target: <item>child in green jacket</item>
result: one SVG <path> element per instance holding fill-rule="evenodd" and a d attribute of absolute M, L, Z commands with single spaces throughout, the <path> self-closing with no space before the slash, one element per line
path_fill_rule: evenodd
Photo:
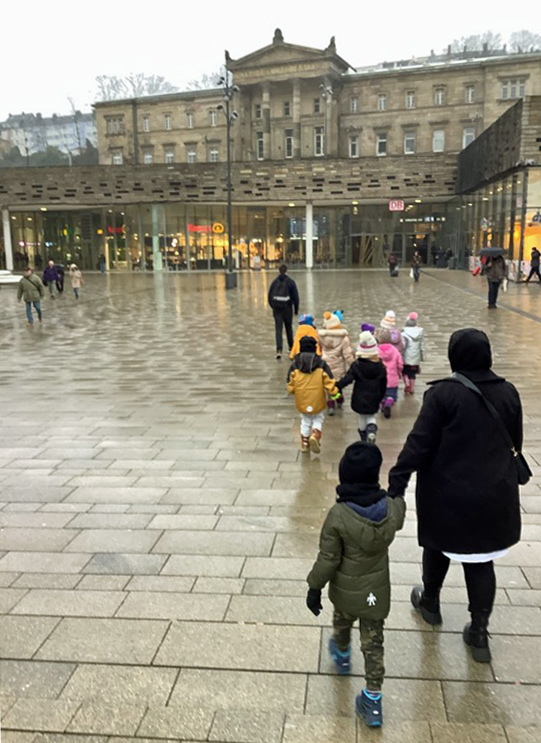
<path fill-rule="evenodd" d="M 329 651 L 339 674 L 350 673 L 351 645 L 351 629 L 356 621 L 360 622 L 361 647 L 365 662 L 366 688 L 356 698 L 356 713 L 370 727 L 382 726 L 382 687 L 384 676 L 384 621 L 390 610 L 390 582 L 388 549 L 398 531 L 403 527 L 406 507 L 403 497 L 389 498 L 386 491 L 380 489 L 379 478 L 382 456 L 377 445 L 357 441 L 346 449 L 339 466 L 340 483 L 337 488 L 337 502 L 328 513 L 320 535 L 320 550 L 316 561 L 307 579 L 309 587 L 306 604 L 317 617 L 322 609 L 321 590 L 329 582 L 329 597 L 334 607 L 333 634 L 329 642 Z"/>

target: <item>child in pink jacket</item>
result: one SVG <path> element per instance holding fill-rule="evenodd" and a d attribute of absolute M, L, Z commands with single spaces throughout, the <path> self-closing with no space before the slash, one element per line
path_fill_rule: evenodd
<path fill-rule="evenodd" d="M 387 387 L 384 398 L 381 404 L 382 411 L 385 418 L 391 418 L 391 410 L 397 400 L 398 394 L 398 388 L 403 368 L 403 361 L 401 353 L 396 346 L 391 343 L 391 334 L 389 330 L 382 330 L 379 335 L 379 355 L 386 368 L 387 374 Z"/>

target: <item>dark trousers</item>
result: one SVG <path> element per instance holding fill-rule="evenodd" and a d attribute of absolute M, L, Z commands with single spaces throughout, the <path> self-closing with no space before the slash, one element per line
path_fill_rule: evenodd
<path fill-rule="evenodd" d="M 496 306 L 498 294 L 501 282 L 497 281 L 488 281 L 488 302 L 489 306 Z"/>
<path fill-rule="evenodd" d="M 281 309 L 274 309 L 273 313 L 275 325 L 276 339 L 276 350 L 281 353 L 283 348 L 283 329 L 285 325 L 287 340 L 289 349 L 291 349 L 293 345 L 293 332 L 292 328 L 293 310 L 292 306 L 288 306 Z"/>
<path fill-rule="evenodd" d="M 528 277 L 526 280 L 528 283 L 535 274 L 538 278 L 541 283 L 541 276 L 540 272 L 539 265 L 536 266 L 532 266 Z"/>
<path fill-rule="evenodd" d="M 384 620 L 373 620 L 363 618 L 359 619 L 361 643 L 361 650 L 363 654 L 365 663 L 365 670 L 366 688 L 372 691 L 379 691 L 382 686 L 385 674 L 384 661 Z M 351 640 L 351 630 L 358 618 L 341 613 L 335 607 L 333 617 L 333 637 L 339 649 L 344 653 L 349 648 Z"/>
<path fill-rule="evenodd" d="M 462 563 L 463 567 L 469 602 L 468 610 L 472 613 L 478 613 L 491 612 L 495 598 L 496 582 L 494 567 L 494 563 L 492 561 L 483 563 Z M 434 599 L 438 597 L 449 567 L 450 559 L 440 552 L 430 548 L 424 548 L 423 555 L 423 580 L 425 597 Z"/>

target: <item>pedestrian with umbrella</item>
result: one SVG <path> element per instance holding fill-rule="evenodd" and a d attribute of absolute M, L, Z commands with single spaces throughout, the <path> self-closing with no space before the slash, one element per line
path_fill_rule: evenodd
<path fill-rule="evenodd" d="M 503 281 L 508 279 L 508 269 L 504 258 L 505 252 L 502 248 L 494 247 L 481 249 L 480 254 L 481 258 L 485 258 L 485 262 L 482 269 L 482 275 L 486 276 L 488 284 L 488 309 L 497 309 L 497 299 L 500 287 Z"/>

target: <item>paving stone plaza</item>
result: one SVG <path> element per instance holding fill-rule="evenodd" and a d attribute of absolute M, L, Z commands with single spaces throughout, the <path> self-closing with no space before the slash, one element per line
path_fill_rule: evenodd
<path fill-rule="evenodd" d="M 44 302 L 44 325 L 27 328 L 23 305 L 16 302 L 16 286 L 0 289 L 0 689 L 4 743 L 119 742 L 125 739 L 239 743 L 537 743 L 541 740 L 541 385 L 541 289 L 535 285 L 510 287 L 497 312 L 487 312 L 484 282 L 464 272 L 432 270 L 415 285 L 404 272 L 394 281 L 384 271 L 296 273 L 302 309 L 320 318 L 325 310 L 343 308 L 350 335 L 356 337 L 361 320 L 377 323 L 392 308 L 401 322 L 415 309 L 427 333 L 428 355 L 415 397 L 401 398 L 390 420 L 381 419 L 378 441 L 384 455 L 384 481 L 418 412 L 425 382 L 447 374 L 446 347 L 451 331 L 470 325 L 487 330 L 493 345 L 495 370 L 518 386 L 525 410 L 525 450 L 535 475 L 522 491 L 523 541 L 497 564 L 498 591 L 491 626 L 492 664 L 474 664 L 461 637 L 469 614 L 461 566 L 453 565 L 442 593 L 444 624 L 436 630 L 423 622 L 408 603 L 412 584 L 419 582 L 421 551 L 417 544 L 413 483 L 408 492 L 406 525 L 391 547 L 393 603 L 385 634 L 384 728 L 373 732 L 354 720 L 354 699 L 363 687 L 363 659 L 355 648 L 352 676 L 336 677 L 326 649 L 333 612 L 325 596 L 323 613 L 316 619 L 305 606 L 306 576 L 317 553 L 319 528 L 334 498 L 338 462 L 347 444 L 357 440 L 356 419 L 349 407 L 324 423 L 322 455 L 300 455 L 298 444 L 298 417 L 284 386 L 288 362 L 274 360 L 274 328 L 265 295 L 274 274 L 240 274 L 238 289 L 226 293 L 223 275 L 88 275 L 79 303 L 70 294 Z"/>

